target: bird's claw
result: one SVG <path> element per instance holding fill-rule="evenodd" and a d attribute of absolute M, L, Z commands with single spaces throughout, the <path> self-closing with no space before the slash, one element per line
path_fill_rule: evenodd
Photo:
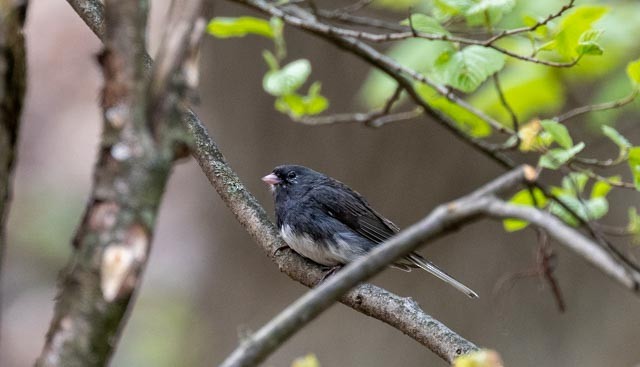
<path fill-rule="evenodd" d="M 279 252 L 286 249 L 290 249 L 291 248 L 287 245 L 284 245 L 280 246 L 274 251 L 272 255 L 275 257 Z"/>
<path fill-rule="evenodd" d="M 338 266 L 334 266 L 328 269 L 322 277 L 316 284 L 316 286 L 320 285 L 321 284 L 328 278 L 338 272 L 343 266 L 344 265 L 336 265 Z"/>

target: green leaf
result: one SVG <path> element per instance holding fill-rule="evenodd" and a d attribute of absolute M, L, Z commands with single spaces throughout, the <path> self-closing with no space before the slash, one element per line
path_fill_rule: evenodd
<path fill-rule="evenodd" d="M 230 18 L 228 17 L 215 17 L 208 23 L 207 30 L 208 33 L 218 38 L 242 37 L 248 34 L 258 35 L 272 39 L 274 38 L 274 31 L 270 22 L 266 20 L 253 17 L 245 16 L 243 17 Z"/>
<path fill-rule="evenodd" d="M 287 65 L 280 70 L 273 71 L 273 70 L 266 73 L 263 79 L 263 87 L 266 92 L 274 96 L 280 96 L 290 94 L 294 92 L 305 83 L 311 72 L 311 66 L 308 60 L 304 59 L 300 59 L 292 62 Z"/>
<path fill-rule="evenodd" d="M 557 197 L 581 219 L 585 221 L 595 220 L 604 216 L 608 211 L 608 203 L 605 197 L 599 197 L 588 200 L 582 200 L 568 194 L 561 195 Z M 573 226 L 577 226 L 579 224 L 579 220 L 575 217 L 561 205 L 553 201 L 550 206 L 550 211 L 555 215 L 562 219 L 566 223 Z"/>
<path fill-rule="evenodd" d="M 516 0 L 480 0 L 478 1 L 474 1 L 473 4 L 466 9 L 465 14 L 467 20 L 467 24 L 471 26 L 480 25 L 493 25 L 500 21 L 503 15 L 511 11 L 516 4 Z"/>
<path fill-rule="evenodd" d="M 589 178 L 585 173 L 579 172 L 572 172 L 565 176 L 562 180 L 563 193 L 569 194 L 573 196 L 577 196 L 583 192 Z"/>
<path fill-rule="evenodd" d="M 593 186 L 591 193 L 591 199 L 603 197 L 606 197 L 612 188 L 611 184 L 605 181 L 600 180 L 596 182 Z"/>
<path fill-rule="evenodd" d="M 524 189 L 516 193 L 508 202 L 512 204 L 533 207 L 536 203 L 538 208 L 544 208 L 547 204 L 547 198 L 541 190 L 537 188 L 535 188 L 530 191 L 529 189 Z M 529 222 L 518 219 L 505 219 L 503 222 L 504 229 L 509 232 L 517 231 L 526 228 L 529 224 Z M 535 198 L 535 203 L 531 193 L 532 190 Z"/>
<path fill-rule="evenodd" d="M 406 14 L 407 9 L 412 7 L 419 6 L 422 0 L 374 0 L 372 4 L 373 7 L 386 9 L 394 11 L 401 11 Z"/>
<path fill-rule="evenodd" d="M 487 122 L 481 119 L 473 113 L 456 103 L 452 102 L 432 88 L 425 84 L 417 83 L 415 86 L 417 92 L 424 101 L 436 110 L 441 112 L 452 119 L 462 131 L 471 136 L 479 138 L 488 136 L 492 132 L 491 127 Z"/>
<path fill-rule="evenodd" d="M 555 142 L 563 148 L 568 149 L 573 146 L 573 140 L 569 134 L 568 130 L 564 125 L 552 120 L 543 120 L 539 122 L 545 130 L 550 134 Z"/>
<path fill-rule="evenodd" d="M 451 17 L 462 14 L 468 10 L 473 4 L 473 0 L 434 0 L 434 14 L 438 18 L 444 20 L 448 19 Z"/>
<path fill-rule="evenodd" d="M 502 69 L 504 65 L 504 55 L 495 50 L 476 45 L 473 45 L 456 52 L 447 51 L 441 54 L 438 58 L 435 63 L 434 71 L 440 74 L 441 79 L 448 85 L 467 93 L 474 92 L 489 76 Z"/>
<path fill-rule="evenodd" d="M 638 59 L 628 64 L 626 69 L 628 77 L 636 88 L 640 87 L 640 59 Z"/>
<path fill-rule="evenodd" d="M 554 40 L 554 46 L 561 55 L 568 58 L 573 59 L 579 56 L 578 47 L 581 36 L 587 31 L 591 29 L 592 25 L 598 20 L 607 12 L 608 8 L 604 6 L 587 5 L 583 5 L 574 8 L 573 12 L 566 16 L 561 22 Z"/>
<path fill-rule="evenodd" d="M 400 24 L 408 26 L 412 25 L 414 30 L 420 32 L 429 34 L 442 35 L 450 35 L 450 33 L 435 19 L 429 16 L 422 14 L 411 14 L 411 23 L 408 18 L 400 22 Z"/>
<path fill-rule="evenodd" d="M 319 114 L 328 108 L 329 104 L 328 100 L 324 96 L 320 95 L 321 86 L 320 82 L 314 82 L 310 87 L 307 96 L 303 96 L 296 93 L 292 93 L 280 96 L 275 102 L 275 108 L 280 112 L 288 114 L 294 118 L 299 118 L 303 116 L 309 116 Z"/>
<path fill-rule="evenodd" d="M 632 147 L 629 151 L 628 159 L 628 163 L 631 170 L 633 176 L 636 189 L 640 192 L 640 147 Z"/>
<path fill-rule="evenodd" d="M 585 145 L 582 141 L 569 149 L 552 149 L 542 156 L 540 158 L 538 165 L 542 167 L 555 170 L 567 162 L 572 158 L 578 153 L 584 149 Z"/>
<path fill-rule="evenodd" d="M 572 226 L 576 226 L 579 224 L 579 220 L 575 217 L 560 204 L 555 201 L 550 204 L 549 208 L 550 212 L 560 218 L 564 222 Z M 584 207 L 577 198 L 569 195 L 557 195 L 558 199 L 561 201 L 575 213 L 580 217 L 584 217 Z"/>
<path fill-rule="evenodd" d="M 585 202 L 586 205 L 585 212 L 586 217 L 585 220 L 595 220 L 601 218 L 607 214 L 609 208 L 607 199 L 604 197 L 596 197 Z"/>
<path fill-rule="evenodd" d="M 613 141 L 621 150 L 627 150 L 632 147 L 631 143 L 615 129 L 609 126 L 603 125 L 602 130 L 603 134 Z"/>
<path fill-rule="evenodd" d="M 604 51 L 601 45 L 597 42 L 602 32 L 601 30 L 588 30 L 583 33 L 580 37 L 577 48 L 577 53 L 580 55 L 602 55 Z"/>

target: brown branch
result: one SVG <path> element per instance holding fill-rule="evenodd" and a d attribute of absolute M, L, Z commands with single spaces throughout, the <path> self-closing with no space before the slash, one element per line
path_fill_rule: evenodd
<path fill-rule="evenodd" d="M 490 44 L 495 42 L 502 38 L 519 34 L 524 33 L 532 32 L 536 30 L 540 27 L 547 25 L 550 21 L 555 19 L 563 15 L 566 11 L 570 9 L 574 6 L 575 0 L 570 0 L 567 4 L 562 7 L 558 12 L 549 15 L 544 19 L 538 22 L 531 26 L 527 27 L 518 28 L 507 30 L 502 31 L 485 41 Z"/>
<path fill-rule="evenodd" d="M 409 111 L 391 114 L 390 112 L 394 105 L 399 99 L 403 89 L 399 86 L 388 99 L 383 107 L 379 109 L 364 113 L 344 113 L 331 115 L 317 116 L 303 116 L 299 118 L 294 118 L 295 121 L 308 125 L 313 125 L 313 126 L 334 124 L 349 123 L 362 123 L 369 127 L 374 127 L 376 128 L 388 123 L 412 119 L 423 114 L 423 109 L 419 107 Z"/>
<path fill-rule="evenodd" d="M 578 107 L 567 112 L 559 116 L 554 118 L 554 120 L 561 123 L 581 115 L 592 112 L 599 111 L 603 111 L 607 110 L 614 109 L 624 106 L 634 101 L 640 91 L 636 87 L 632 93 L 627 96 L 615 101 L 607 102 L 599 104 L 589 105 Z"/>
<path fill-rule="evenodd" d="M 546 280 L 550 287 L 554 299 L 560 313 L 564 313 L 566 309 L 566 306 L 563 295 L 558 282 L 554 273 L 555 269 L 555 261 L 556 256 L 551 247 L 549 242 L 549 238 L 548 234 L 545 230 L 538 227 L 536 230 L 538 238 L 538 260 L 539 268 L 538 273 Z"/>
<path fill-rule="evenodd" d="M 493 49 L 507 56 L 520 60 L 553 67 L 566 68 L 576 65 L 580 59 L 579 57 L 569 62 L 559 62 L 549 61 L 529 56 L 518 54 L 496 45 L 495 42 L 506 31 L 502 32 L 491 38 L 486 40 L 480 40 L 449 35 L 450 34 L 431 34 L 422 32 L 418 32 L 412 29 L 403 32 L 385 33 L 380 34 L 351 29 L 341 28 L 331 25 L 325 23 L 313 22 L 309 20 L 288 16 L 291 18 L 287 19 L 285 14 L 282 19 L 288 23 L 303 29 L 314 30 L 332 34 L 339 36 L 353 38 L 375 43 L 383 43 L 404 40 L 412 38 L 417 38 L 435 41 L 445 41 L 469 45 L 477 45 Z M 274 9 L 279 9 L 276 4 L 270 4 Z M 258 2 L 248 1 L 254 5 Z M 331 15 L 325 13 L 325 16 L 331 17 Z M 288 10 L 294 6 L 287 6 Z"/>
<path fill-rule="evenodd" d="M 173 82 L 161 82 L 173 79 L 176 69 L 188 47 L 172 51 L 180 54 L 164 56 L 176 61 L 157 73 L 153 85 L 162 87 L 153 92 L 157 106 L 164 114 L 149 111 L 150 121 L 147 117 L 147 80 L 145 72 L 145 31 L 147 12 L 147 1 L 109 0 L 104 5 L 105 15 L 104 26 L 95 25 L 94 29 L 104 30 L 105 48 L 100 57 L 105 77 L 105 84 L 102 94 L 102 106 L 104 110 L 103 138 L 95 173 L 92 193 L 74 242 L 75 251 L 62 277 L 53 318 L 42 353 L 35 366 L 102 366 L 107 364 L 117 343 L 141 280 L 141 276 L 149 255 L 155 220 L 169 174 L 178 153 L 177 145 L 187 137 L 183 125 L 170 123 L 167 116 L 177 107 L 185 88 Z M 190 30 L 181 33 L 173 26 L 169 32 L 180 34 L 179 42 L 189 45 Z M 192 27 L 196 13 L 192 11 L 183 21 Z M 77 3 L 83 9 L 97 9 L 101 7 Z M 162 135 L 154 135 L 152 127 L 161 127 Z"/>
<path fill-rule="evenodd" d="M 334 124 L 355 123 L 362 123 L 369 127 L 377 128 L 389 123 L 409 120 L 421 116 L 424 112 L 420 106 L 412 110 L 394 113 L 384 113 L 379 110 L 363 113 L 346 113 L 321 116 L 305 116 L 294 119 L 297 122 L 307 125 L 317 126 Z"/>
<path fill-rule="evenodd" d="M 229 166 L 217 145 L 209 135 L 201 122 L 193 112 L 185 110 L 182 117 L 194 141 L 195 149 L 191 152 L 222 199 L 245 229 L 270 258 L 277 264 L 280 270 L 295 280 L 309 287 L 313 287 L 322 277 L 324 273 L 322 268 L 292 252 L 281 252 L 274 254 L 275 250 L 284 245 L 277 230 L 253 195 L 246 189 L 235 172 Z M 435 353 L 447 360 L 452 360 L 457 355 L 476 349 L 475 345 L 463 338 L 423 311 L 416 302 L 409 298 L 402 297 L 370 284 L 363 284 L 342 297 L 340 302 L 364 314 L 377 319 L 397 329 L 425 346 L 430 346 Z M 102 8 L 95 4 L 99 0 L 68 0 L 75 9 L 92 9 L 91 13 L 79 11 L 78 13 L 94 32 L 100 31 L 103 20 Z M 454 343 L 460 345 L 460 349 L 450 351 L 449 346 Z M 96 34 L 102 39 L 103 34 Z"/>
<path fill-rule="evenodd" d="M 17 141 L 21 115 L 26 87 L 26 57 L 24 37 L 22 32 L 27 8 L 27 2 L 11 0 L 0 0 L 0 276 L 3 268 L 5 247 L 5 227 L 9 211 L 9 206 L 11 198 L 12 174 L 17 152 Z M 0 290 L 0 304 L 2 304 L 2 299 Z"/>

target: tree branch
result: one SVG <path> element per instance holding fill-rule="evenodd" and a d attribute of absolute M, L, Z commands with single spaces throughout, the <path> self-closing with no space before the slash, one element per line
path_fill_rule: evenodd
<path fill-rule="evenodd" d="M 26 87 L 26 57 L 24 37 L 22 32 L 28 3 L 16 0 L 0 0 L 0 276 L 3 268 L 5 246 L 5 226 L 9 211 L 9 205 L 11 198 L 11 186 L 12 174 L 17 152 L 17 141 L 21 115 Z M 0 304 L 2 304 L 2 299 L 0 290 Z"/>
<path fill-rule="evenodd" d="M 313 286 L 323 277 L 323 268 L 312 262 L 301 257 L 293 252 L 280 251 L 277 255 L 274 251 L 284 244 L 275 227 L 270 221 L 266 213 L 254 197 L 245 187 L 226 161 L 214 140 L 210 137 L 202 123 L 192 111 L 187 109 L 183 112 L 182 119 L 194 140 L 194 147 L 192 154 L 213 186 L 239 222 L 255 241 L 278 266 L 280 270 L 293 279 L 309 287 Z M 465 340 L 437 320 L 424 312 L 415 301 L 394 294 L 372 284 L 364 284 L 342 296 L 340 302 L 366 315 L 377 319 L 397 329 L 423 345 L 430 347 L 434 352 L 445 359 L 451 360 L 457 355 L 476 348 L 472 343 Z M 75 9 L 91 9 L 91 11 L 78 11 L 79 15 L 90 27 L 95 32 L 100 31 L 103 20 L 103 9 L 95 4 L 99 0 L 68 0 Z M 455 343 L 465 347 L 459 350 L 450 351 L 447 343 Z M 102 40 L 103 34 L 96 34 Z"/>
<path fill-rule="evenodd" d="M 299 118 L 294 118 L 295 121 L 308 125 L 325 125 L 343 123 L 362 123 L 369 127 L 376 128 L 388 123 L 411 119 L 419 116 L 423 114 L 423 109 L 420 107 L 414 108 L 413 110 L 391 114 L 390 112 L 394 105 L 400 98 L 403 88 L 398 86 L 391 96 L 390 96 L 383 107 L 366 113 L 344 113 L 331 115 L 315 116 L 303 116 Z"/>
<path fill-rule="evenodd" d="M 628 269 L 621 265 L 606 251 L 596 243 L 586 237 L 576 230 L 568 226 L 551 214 L 536 209 L 531 207 L 521 206 L 505 203 L 496 199 L 492 199 L 489 205 L 485 207 L 484 211 L 488 215 L 500 218 L 516 218 L 525 220 L 533 224 L 546 230 L 551 237 L 583 258 L 592 265 L 606 274 L 616 281 L 636 294 L 640 296 L 640 274 L 632 269 Z"/>
<path fill-rule="evenodd" d="M 497 148 L 490 144 L 470 136 L 460 129 L 453 120 L 424 101 L 415 89 L 411 79 L 428 85 L 447 98 L 488 123 L 495 129 L 511 136 L 513 131 L 470 105 L 447 89 L 434 83 L 423 75 L 394 61 L 394 60 L 354 38 L 342 36 L 331 32 L 331 27 L 316 21 L 312 15 L 298 7 L 291 5 L 286 6 L 287 12 L 264 0 L 229 0 L 270 15 L 282 18 L 285 22 L 300 28 L 332 43 L 338 47 L 346 50 L 357 56 L 373 66 L 379 69 L 397 82 L 399 86 L 406 90 L 412 100 L 421 107 L 438 123 L 466 143 L 493 160 L 504 168 L 511 169 L 517 166 L 510 158 L 499 152 Z"/>
<path fill-rule="evenodd" d="M 411 27 L 409 31 L 405 31 L 390 33 L 374 33 L 357 30 L 342 28 L 324 23 L 318 23 L 314 25 L 313 23 L 299 18 L 293 17 L 288 20 L 283 18 L 286 22 L 303 29 L 307 28 L 344 37 L 359 39 L 374 43 L 383 43 L 403 40 L 413 38 L 418 38 L 435 41 L 445 41 L 468 45 L 476 45 L 491 48 L 507 56 L 520 60 L 553 67 L 567 68 L 576 65 L 580 57 L 568 62 L 561 62 L 549 61 L 516 53 L 495 44 L 496 41 L 504 37 L 534 30 L 546 23 L 555 17 L 555 15 L 550 15 L 546 21 L 540 22 L 534 26 L 502 31 L 498 34 L 488 39 L 484 40 L 454 36 L 447 34 L 432 34 L 417 31 Z M 337 18 L 343 21 L 347 19 L 358 21 L 358 17 L 353 17 L 343 16 L 339 17 L 331 13 L 319 13 L 321 17 L 330 18 Z M 556 15 L 560 16 L 564 11 L 570 7 L 565 7 Z M 277 8 L 277 4 L 272 5 Z"/>
<path fill-rule="evenodd" d="M 109 0 L 104 5 L 105 24 L 93 28 L 104 31 L 105 48 L 100 58 L 105 76 L 105 84 L 102 95 L 104 114 L 103 135 L 99 157 L 96 165 L 92 194 L 74 241 L 75 251 L 62 277 L 54 314 L 43 351 L 36 363 L 37 366 L 103 366 L 107 364 L 117 343 L 148 258 L 155 221 L 166 183 L 178 151 L 175 147 L 187 136 L 182 124 L 171 124 L 167 117 L 177 106 L 186 89 L 172 81 L 178 65 L 183 59 L 188 47 L 172 50 L 178 55 L 165 53 L 171 66 L 155 73 L 154 103 L 163 113 L 148 111 L 147 80 L 145 73 L 145 31 L 147 12 L 147 1 Z M 186 32 L 178 32 L 181 44 L 190 45 L 189 38 L 196 13 L 191 11 L 183 20 L 189 26 Z M 103 9 L 103 7 L 77 3 L 83 9 Z M 161 135 L 154 135 L 154 131 L 162 131 Z"/>
<path fill-rule="evenodd" d="M 286 340 L 330 306 L 343 294 L 356 285 L 383 270 L 390 264 L 413 251 L 420 245 L 428 241 L 441 236 L 476 218 L 488 203 L 487 196 L 503 191 L 520 183 L 534 181 L 536 177 L 534 168 L 524 166 L 509 172 L 467 196 L 452 202 L 439 206 L 423 219 L 400 232 L 375 248 L 366 256 L 346 265 L 343 269 L 297 300 L 255 333 L 244 340 L 221 365 L 221 367 L 240 367 L 257 365 Z M 475 350 L 466 341 L 458 339 L 443 338 L 434 346 L 428 346 L 432 351 L 442 350 L 443 354 L 437 353 L 449 363 L 461 353 L 457 351 L 467 352 Z"/>
<path fill-rule="evenodd" d="M 634 101 L 640 91 L 636 88 L 635 88 L 629 95 L 618 100 L 603 103 L 599 104 L 589 105 L 578 107 L 569 111 L 559 116 L 554 118 L 555 121 L 562 123 L 568 120 L 587 113 L 598 111 L 603 111 L 607 110 L 614 109 L 624 106 Z"/>

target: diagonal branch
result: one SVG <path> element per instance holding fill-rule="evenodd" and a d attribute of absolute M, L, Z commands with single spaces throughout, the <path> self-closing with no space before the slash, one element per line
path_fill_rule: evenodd
<path fill-rule="evenodd" d="M 187 136 L 182 124 L 171 123 L 170 118 L 183 97 L 185 88 L 176 84 L 174 76 L 177 66 L 185 59 L 186 47 L 173 51 L 171 67 L 158 71 L 153 79 L 168 81 L 164 83 L 155 82 L 157 88 L 151 100 L 161 113 L 148 110 L 147 79 L 145 72 L 145 47 L 147 4 L 146 0 L 108 0 L 105 4 L 104 36 L 105 48 L 100 57 L 105 77 L 102 101 L 104 112 L 103 136 L 95 173 L 92 193 L 74 241 L 75 250 L 67 267 L 63 273 L 53 318 L 42 353 L 35 366 L 102 366 L 107 364 L 114 350 L 141 281 L 142 273 L 148 259 L 156 216 L 173 163 L 180 151 L 176 148 Z M 182 15 L 189 26 L 178 41 L 188 45 L 195 18 L 199 12 L 195 11 Z M 194 0 L 186 9 L 199 4 Z"/>
<path fill-rule="evenodd" d="M 583 258 L 592 265 L 637 295 L 640 295 L 640 273 L 632 269 L 628 269 L 619 263 L 602 247 L 576 230 L 568 226 L 551 214 L 529 207 L 521 206 L 505 203 L 494 198 L 484 210 L 487 215 L 500 218 L 519 218 L 530 222 L 534 225 L 545 229 L 551 237 Z"/>
<path fill-rule="evenodd" d="M 270 321 L 266 325 L 243 341 L 221 365 L 221 367 L 232 367 L 253 366 L 258 364 L 296 332 L 333 304 L 340 296 L 356 285 L 383 270 L 390 264 L 413 251 L 420 245 L 450 232 L 454 229 L 477 218 L 489 201 L 487 196 L 503 191 L 520 183 L 532 181 L 536 178 L 535 170 L 525 165 L 505 174 L 467 196 L 452 202 L 439 206 L 423 219 L 402 231 L 373 250 L 366 256 L 347 265 L 335 275 L 329 278 L 318 287 L 308 292 Z M 461 340 L 443 338 L 439 343 L 445 347 L 444 355 L 437 353 L 451 364 L 458 351 L 469 352 L 475 349 L 468 349 L 469 345 L 461 344 Z"/>
<path fill-rule="evenodd" d="M 16 159 L 18 134 L 22 109 L 26 87 L 26 58 L 24 37 L 22 32 L 28 3 L 14 0 L 0 0 L 0 275 L 4 259 L 5 243 L 5 224 L 7 219 L 11 197 L 11 184 L 13 168 Z M 0 305 L 3 300 L 0 296 Z"/>

